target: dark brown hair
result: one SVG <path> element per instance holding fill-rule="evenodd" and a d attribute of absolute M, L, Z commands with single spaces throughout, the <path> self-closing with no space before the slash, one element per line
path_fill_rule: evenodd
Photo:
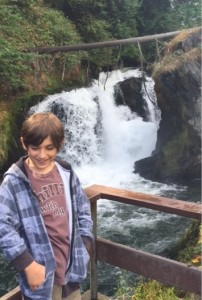
<path fill-rule="evenodd" d="M 57 148 L 58 152 L 60 148 L 64 139 L 64 129 L 63 125 L 59 119 L 52 113 L 46 112 L 48 113 L 36 113 L 30 116 L 23 122 L 21 132 L 21 136 L 26 147 L 30 146 L 28 145 L 39 146 L 49 135 L 53 143 L 53 145 Z"/>

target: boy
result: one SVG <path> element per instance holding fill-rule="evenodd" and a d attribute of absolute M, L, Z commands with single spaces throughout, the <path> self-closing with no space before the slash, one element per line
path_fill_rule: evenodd
<path fill-rule="evenodd" d="M 92 223 L 89 202 L 81 186 L 77 177 L 69 164 L 56 158 L 64 140 L 64 128 L 59 119 L 53 113 L 36 113 L 27 118 L 22 125 L 21 134 L 21 141 L 23 149 L 27 152 L 27 156 L 21 157 L 19 161 L 11 166 L 5 174 L 4 179 L 0 187 L 0 249 L 11 263 L 19 272 L 19 283 L 25 300 L 64 300 L 81 299 L 79 284 L 86 278 L 88 258 L 93 255 L 93 248 Z"/>

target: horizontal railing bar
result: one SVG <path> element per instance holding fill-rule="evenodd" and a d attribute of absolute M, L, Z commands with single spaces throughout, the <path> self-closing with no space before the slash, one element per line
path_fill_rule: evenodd
<path fill-rule="evenodd" d="M 13 289 L 9 292 L 3 296 L 1 298 L 0 296 L 0 300 L 22 300 L 22 294 L 19 286 L 17 286 L 17 287 Z"/>
<path fill-rule="evenodd" d="M 90 187 L 86 187 L 88 188 L 85 188 L 85 191 L 89 200 L 91 203 L 95 202 L 100 199 L 101 199 L 101 193 L 95 190 Z"/>
<path fill-rule="evenodd" d="M 102 238 L 98 238 L 96 242 L 97 255 L 97 259 L 126 270 L 135 273 L 142 275 L 142 276 L 156 280 L 161 283 L 166 285 L 173 286 L 180 289 L 198 294 L 199 296 L 201 293 L 201 275 L 202 273 L 200 269 L 169 259 L 152 254 L 151 254 L 109 241 Z"/>
<path fill-rule="evenodd" d="M 100 185 L 93 185 L 85 189 L 88 196 L 88 189 L 92 195 L 95 195 L 95 198 L 92 196 L 90 201 L 96 201 L 100 198 L 105 198 L 109 200 L 117 201 L 126 204 L 135 205 L 164 212 L 178 215 L 199 220 L 201 220 L 202 208 L 201 204 L 176 199 L 172 199 L 164 197 L 142 193 L 136 192 L 115 188 L 108 187 Z"/>

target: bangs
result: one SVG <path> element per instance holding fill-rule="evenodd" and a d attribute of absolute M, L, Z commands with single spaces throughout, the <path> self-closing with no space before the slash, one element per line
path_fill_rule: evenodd
<path fill-rule="evenodd" d="M 50 113 L 40 113 L 42 114 L 37 114 L 32 116 L 25 121 L 22 128 L 21 135 L 27 148 L 28 145 L 39 146 L 49 135 L 54 146 L 58 149 L 59 149 L 64 139 L 64 129 L 62 124 L 60 121 L 54 114 Z"/>

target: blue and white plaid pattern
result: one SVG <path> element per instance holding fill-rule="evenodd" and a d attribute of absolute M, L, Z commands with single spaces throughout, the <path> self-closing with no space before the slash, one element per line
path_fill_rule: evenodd
<path fill-rule="evenodd" d="M 0 187 L 0 249 L 8 260 L 12 263 L 19 255 L 22 255 L 25 250 L 28 250 L 32 257 L 39 263 L 45 265 L 46 269 L 46 280 L 42 286 L 33 292 L 29 289 L 23 272 L 19 271 L 19 283 L 24 294 L 32 299 L 48 300 L 51 299 L 51 294 L 53 283 L 55 267 L 55 261 L 53 252 L 39 208 L 37 200 L 33 194 L 31 188 L 28 178 L 21 167 L 23 165 L 21 157 L 20 162 L 12 165 L 5 175 L 2 183 Z M 71 241 L 72 252 L 71 259 L 66 276 L 66 282 L 81 282 L 85 279 L 87 271 L 87 265 L 89 258 L 87 251 L 80 236 L 86 236 L 93 239 L 92 232 L 92 222 L 90 214 L 90 207 L 88 199 L 82 189 L 78 178 L 71 168 L 67 169 L 59 163 L 56 164 L 62 177 L 66 189 L 69 193 L 66 197 L 71 194 L 71 205 L 72 209 L 70 212 L 72 223 L 72 230 Z"/>

